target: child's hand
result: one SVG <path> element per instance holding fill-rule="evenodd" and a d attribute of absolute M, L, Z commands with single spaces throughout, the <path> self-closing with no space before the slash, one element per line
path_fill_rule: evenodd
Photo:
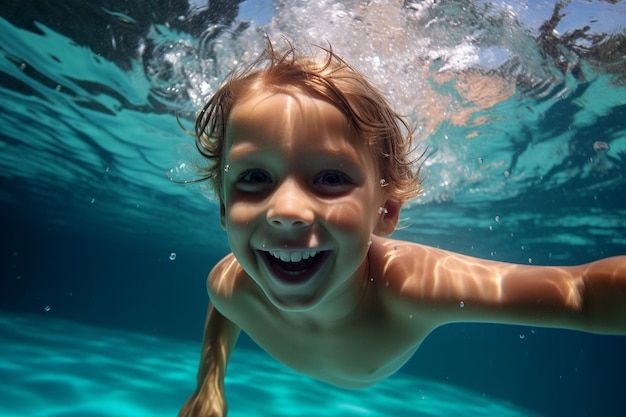
<path fill-rule="evenodd" d="M 189 397 L 179 412 L 178 417 L 225 417 L 227 413 L 227 407 L 223 392 L 218 393 L 214 392 L 209 396 L 202 392 L 196 392 Z"/>

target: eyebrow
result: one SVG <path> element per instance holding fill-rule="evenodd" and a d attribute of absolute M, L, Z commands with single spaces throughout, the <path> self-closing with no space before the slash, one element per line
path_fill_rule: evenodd
<path fill-rule="evenodd" d="M 232 146 L 227 153 L 228 159 L 235 159 L 233 160 L 241 159 L 247 157 L 252 154 L 258 153 L 261 149 L 253 143 L 249 142 L 244 143 L 240 143 Z"/>
<path fill-rule="evenodd" d="M 272 152 L 273 150 L 269 150 L 262 146 L 257 146 L 254 140 L 250 139 L 251 140 L 245 140 L 234 145 L 228 150 L 227 154 L 229 159 L 239 159 L 247 157 L 252 154 L 269 151 Z M 359 161 L 362 155 L 352 148 L 329 148 L 316 150 L 316 154 L 326 157 L 332 158 L 335 157 L 344 157 Z"/>
<path fill-rule="evenodd" d="M 232 146 L 227 155 L 227 160 L 232 161 L 244 160 L 257 155 L 270 153 L 273 154 L 275 153 L 273 149 L 265 149 L 249 142 L 247 143 L 242 143 Z M 327 160 L 337 160 L 337 162 L 343 162 L 356 164 L 360 164 L 362 155 L 355 151 L 342 149 L 324 149 L 322 150 L 317 150 L 314 154 L 316 158 Z"/>

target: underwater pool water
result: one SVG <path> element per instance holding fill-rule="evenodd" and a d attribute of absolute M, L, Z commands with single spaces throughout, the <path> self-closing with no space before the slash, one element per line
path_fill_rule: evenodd
<path fill-rule="evenodd" d="M 96 416 L 119 415 L 139 417 L 176 416 L 182 393 L 191 389 L 196 366 L 196 344 L 127 332 L 91 327 L 63 320 L 24 316 L 3 316 L 0 320 L 1 350 L 3 361 L 0 371 L 3 381 L 11 381 L 0 394 L 0 412 L 4 417 L 33 416 Z M 397 415 L 432 416 L 532 416 L 537 415 L 514 404 L 457 387 L 399 374 L 373 388 L 362 390 L 345 390 L 333 388 L 287 370 L 270 357 L 257 350 L 241 349 L 234 354 L 226 383 L 232 416 L 288 416 L 293 415 L 374 416 Z"/>
<path fill-rule="evenodd" d="M 421 149 L 427 153 L 425 193 L 403 210 L 407 226 L 395 236 L 479 257 L 519 263 L 566 265 L 626 253 L 626 98 L 623 41 L 624 2 L 570 1 L 555 13 L 555 2 L 419 1 L 309 1 L 215 2 L 212 9 L 189 10 L 187 1 L 126 2 L 65 0 L 56 2 L 9 0 L 0 7 L 0 190 L 2 234 L 0 297 L 0 415 L 66 416 L 173 415 L 193 387 L 207 300 L 203 282 L 212 265 L 229 251 L 225 234 L 219 226 L 218 205 L 204 185 L 181 186 L 167 179 L 193 179 L 194 141 L 178 126 L 192 127 L 194 113 L 236 61 L 251 60 L 262 45 L 263 33 L 288 35 L 296 44 L 329 42 L 347 60 L 365 72 L 382 89 L 399 111 L 414 117 Z M 446 416 L 467 415 L 622 416 L 626 339 L 559 330 L 480 324 L 449 325 L 435 331 L 401 372 L 371 390 L 345 391 L 299 376 L 278 364 L 242 336 L 226 379 L 231 415 L 389 415 Z"/>

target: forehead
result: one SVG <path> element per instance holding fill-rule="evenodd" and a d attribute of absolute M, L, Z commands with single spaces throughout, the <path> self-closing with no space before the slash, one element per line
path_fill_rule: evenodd
<path fill-rule="evenodd" d="M 346 117 L 338 108 L 326 101 L 300 93 L 288 93 L 262 92 L 242 99 L 232 109 L 227 126 L 225 149 L 227 153 L 243 150 L 242 148 L 250 148 L 251 152 L 254 148 L 273 147 L 278 149 L 303 152 L 323 149 L 329 153 L 355 153 L 354 157 L 359 159 L 366 155 L 370 155 L 369 147 L 364 139 L 359 137 L 349 123 Z"/>

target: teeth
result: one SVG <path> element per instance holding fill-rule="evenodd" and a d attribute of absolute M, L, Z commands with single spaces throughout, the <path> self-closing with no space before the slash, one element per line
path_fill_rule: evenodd
<path fill-rule="evenodd" d="M 320 252 L 317 251 L 269 251 L 270 254 L 277 259 L 279 259 L 284 262 L 300 262 L 301 260 L 305 260 L 315 256 Z"/>

